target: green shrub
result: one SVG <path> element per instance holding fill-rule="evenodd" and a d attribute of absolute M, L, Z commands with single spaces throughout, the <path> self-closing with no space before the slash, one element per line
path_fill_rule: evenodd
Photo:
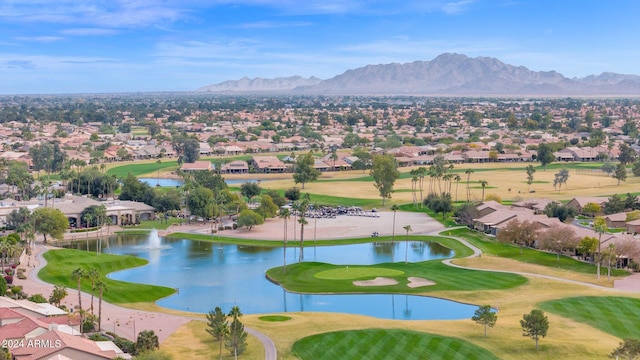
<path fill-rule="evenodd" d="M 7 287 L 7 283 L 4 277 L 0 276 L 0 296 L 2 296 L 6 295 Z"/>
<path fill-rule="evenodd" d="M 89 336 L 89 339 L 93 341 L 106 341 L 110 340 L 109 338 L 99 333 L 96 333 Z"/>
<path fill-rule="evenodd" d="M 48 303 L 48 301 L 43 295 L 38 293 L 39 294 L 35 294 L 28 297 L 28 300 L 33 302 L 36 303 Z"/>

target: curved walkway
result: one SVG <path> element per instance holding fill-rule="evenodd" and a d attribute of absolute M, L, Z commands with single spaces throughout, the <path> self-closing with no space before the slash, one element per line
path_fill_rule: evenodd
<path fill-rule="evenodd" d="M 452 261 L 457 259 L 446 259 L 441 262 L 447 265 L 456 268 L 481 271 L 516 274 L 524 276 L 529 276 L 558 281 L 572 284 L 585 286 L 597 289 L 609 291 L 617 291 L 640 292 L 640 274 L 633 274 L 629 276 L 634 278 L 619 280 L 614 283 L 614 287 L 608 287 L 581 281 L 574 280 L 548 275 L 506 270 L 499 270 L 489 269 L 470 267 L 453 264 Z M 434 234 L 430 235 L 437 236 L 447 237 L 455 239 L 464 245 L 473 250 L 473 254 L 465 258 L 480 257 L 482 253 L 481 250 L 466 240 L 458 237 L 446 235 Z M 615 286 L 618 281 L 622 282 L 627 281 L 631 282 L 634 286 Z"/>
<path fill-rule="evenodd" d="M 141 330 L 153 330 L 161 343 L 179 328 L 192 320 L 204 321 L 199 317 L 181 316 L 155 312 L 130 309 L 102 301 L 102 330 L 111 331 L 122 337 L 133 339 Z M 32 249 L 32 256 L 26 256 L 22 259 L 23 263 L 28 264 L 26 272 L 27 280 L 19 280 L 25 292 L 32 294 L 40 293 L 46 297 L 53 291 L 54 286 L 41 280 L 36 274 L 47 264 L 42 254 L 51 247 L 43 245 L 35 245 Z M 264 347 L 266 360 L 277 360 L 277 354 L 274 342 L 266 335 L 254 329 L 245 327 L 246 331 L 257 338 Z M 78 295 L 77 290 L 67 288 L 68 295 L 62 303 L 68 308 L 74 308 L 77 303 Z M 91 295 L 83 292 L 81 296 L 84 307 L 89 308 L 91 301 Z M 98 308 L 96 303 L 93 308 Z"/>

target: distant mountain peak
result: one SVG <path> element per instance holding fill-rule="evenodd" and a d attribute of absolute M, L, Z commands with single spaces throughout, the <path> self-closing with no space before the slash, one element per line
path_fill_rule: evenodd
<path fill-rule="evenodd" d="M 320 82 L 322 80 L 315 77 L 305 78 L 295 75 L 297 76 L 285 77 L 278 77 L 271 79 L 269 79 L 258 77 L 251 79 L 245 76 L 238 80 L 231 80 L 207 86 L 197 89 L 197 91 L 216 92 L 238 92 L 242 93 L 251 92 L 262 92 L 285 91 L 289 91 L 300 86 L 311 86 Z"/>
<path fill-rule="evenodd" d="M 532 71 L 524 66 L 513 66 L 491 57 L 481 57 L 471 58 L 463 54 L 451 53 L 444 53 L 429 61 L 416 61 L 402 64 L 396 63 L 369 65 L 347 71 L 330 79 L 322 80 L 313 77 L 306 79 L 298 76 L 269 79 L 256 78 L 252 79 L 246 78 L 203 87 L 198 91 L 233 92 L 279 92 L 315 95 L 401 95 L 466 96 L 569 96 L 640 95 L 640 76 L 619 74 L 607 72 L 582 78 L 570 79 L 555 71 Z"/>

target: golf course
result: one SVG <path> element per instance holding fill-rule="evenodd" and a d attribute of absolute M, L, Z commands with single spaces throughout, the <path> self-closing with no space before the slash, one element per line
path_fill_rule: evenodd
<path fill-rule="evenodd" d="M 441 260 L 407 263 L 401 260 L 385 264 L 342 266 L 328 263 L 310 262 L 294 263 L 269 269 L 265 276 L 287 290 L 296 293 L 376 293 L 421 295 L 442 298 L 474 305 L 489 305 L 497 311 L 497 321 L 484 337 L 483 326 L 471 320 L 391 320 L 350 314 L 304 312 L 300 313 L 245 315 L 242 322 L 274 340 L 280 359 L 386 359 L 390 358 L 487 359 L 568 359 L 606 358 L 624 338 L 640 338 L 640 289 L 617 289 L 614 283 L 631 275 L 627 271 L 614 269 L 611 277 L 596 275 L 596 266 L 570 257 L 499 243 L 494 238 L 461 227 L 451 227 L 434 234 L 397 234 L 375 238 L 377 242 L 429 241 L 439 243 L 455 253 L 449 264 Z M 554 163 L 544 169 L 536 164 L 535 181 L 527 185 L 526 163 L 495 164 L 456 164 L 452 172 L 460 175 L 461 181 L 450 184 L 452 200 L 466 201 L 468 187 L 471 201 L 479 201 L 483 192 L 507 203 L 533 198 L 544 198 L 567 201 L 574 197 L 637 193 L 640 178 L 631 176 L 619 185 L 617 180 L 597 172 L 598 164 Z M 350 200 L 363 207 L 389 211 L 394 204 L 415 212 L 429 212 L 411 204 L 413 193 L 409 168 L 402 168 L 391 198 L 384 206 L 368 174 L 357 171 L 323 173 L 318 181 L 305 184 L 304 192 L 320 204 L 344 204 Z M 205 334 L 206 322 L 192 321 L 175 332 L 160 345 L 162 349 L 178 358 L 192 356 L 218 356 L 218 343 Z M 136 293 L 133 288 L 141 285 L 113 283 L 105 300 L 141 309 L 164 311 L 152 302 L 170 294 L 173 289 L 157 287 L 144 288 L 144 295 Z M 52 270 L 64 266 L 60 271 L 65 275 L 88 259 L 56 250 L 46 256 L 50 266 L 41 277 L 48 282 L 74 287 L 74 283 Z M 524 335 L 520 320 L 533 309 L 543 310 L 549 321 L 549 330 L 536 351 L 534 340 Z M 236 239 L 229 235 L 221 238 L 187 232 L 171 235 L 185 239 L 271 246 L 284 246 L 283 240 Z M 101 274 L 142 265 L 135 258 L 117 261 L 102 254 L 99 260 Z M 292 178 L 281 175 L 250 175 L 263 180 L 262 187 L 282 191 L 294 186 Z M 304 246 L 371 242 L 371 238 L 357 237 L 334 240 L 322 237 L 313 242 L 308 234 Z M 153 177 L 177 170 L 171 163 L 150 164 L 139 175 Z M 558 190 L 553 187 L 554 174 L 563 167 L 569 170 L 569 181 Z M 264 356 L 257 341 L 250 341 L 248 350 L 240 358 L 257 359 Z M 377 278 L 394 280 L 386 284 L 371 286 L 355 285 L 356 281 L 371 281 Z M 430 285 L 411 287 L 409 277 L 428 280 Z M 107 170 L 127 174 L 127 164 Z M 298 243 L 288 242 L 287 247 L 296 247 Z M 474 256 L 474 249 L 481 251 L 481 256 Z M 447 226 L 451 220 L 439 218 Z M 467 181 L 466 169 L 472 169 Z M 482 180 L 489 184 L 480 186 Z"/>

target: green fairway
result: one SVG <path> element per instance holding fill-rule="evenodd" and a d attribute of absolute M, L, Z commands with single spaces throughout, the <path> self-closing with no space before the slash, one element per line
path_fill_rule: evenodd
<path fill-rule="evenodd" d="M 345 360 L 352 359 L 356 360 L 365 359 L 369 360 L 384 359 L 454 359 L 466 360 L 498 359 L 494 354 L 480 347 L 460 339 L 405 330 L 379 329 L 368 329 L 366 330 L 340 331 L 314 335 L 296 341 L 293 345 L 292 352 L 301 359 L 306 360 L 338 359 Z"/>
<path fill-rule="evenodd" d="M 279 322 L 288 321 L 292 319 L 292 318 L 288 316 L 278 315 L 266 315 L 264 316 L 260 316 L 258 319 L 262 321 L 269 322 Z"/>
<path fill-rule="evenodd" d="M 378 276 L 398 276 L 403 274 L 403 272 L 393 269 L 374 267 L 346 266 L 341 268 L 324 271 L 316 273 L 315 276 L 320 279 L 331 280 L 357 279 L 366 278 L 372 278 Z"/>
<path fill-rule="evenodd" d="M 135 176 L 153 173 L 163 169 L 173 167 L 177 170 L 178 165 L 176 160 L 164 160 L 160 163 L 153 162 L 143 163 L 136 163 L 114 167 L 107 170 L 107 174 L 114 174 L 120 178 L 126 177 L 130 173 Z"/>
<path fill-rule="evenodd" d="M 382 267 L 399 271 L 402 275 L 393 275 L 387 276 L 398 281 L 397 285 L 385 286 L 385 292 L 392 293 L 421 293 L 446 290 L 465 291 L 470 291 L 494 289 L 509 289 L 523 284 L 527 281 L 525 277 L 513 274 L 470 270 L 451 267 L 443 264 L 441 260 L 433 260 L 424 262 L 410 263 L 398 262 L 372 265 L 368 268 L 380 269 Z M 373 293 L 381 291 L 375 287 L 361 287 L 354 285 L 351 280 L 345 279 L 326 280 L 318 278 L 316 274 L 326 271 L 345 270 L 344 264 L 339 266 L 325 263 L 313 262 L 304 262 L 286 266 L 286 274 L 283 274 L 283 267 L 273 268 L 267 271 L 267 276 L 291 291 L 307 293 L 329 293 L 352 292 Z M 455 257 L 465 257 L 472 253 L 470 249 L 453 239 L 422 236 L 413 236 L 410 240 L 435 241 L 455 251 Z M 408 287 L 408 277 L 420 277 L 435 281 L 435 285 L 424 287 L 412 288 Z"/>
<path fill-rule="evenodd" d="M 604 297 L 586 296 L 584 297 L 576 297 L 549 301 L 539 304 L 542 309 L 551 313 L 570 318 L 576 321 L 587 324 L 622 339 L 627 338 L 637 338 L 640 333 L 640 299 L 634 298 L 603 296 Z"/>
<path fill-rule="evenodd" d="M 560 256 L 559 262 L 556 254 L 541 251 L 529 248 L 522 248 L 514 245 L 501 243 L 489 237 L 482 233 L 468 229 L 457 229 L 453 230 L 447 230 L 439 233 L 444 236 L 457 236 L 465 239 L 475 246 L 481 249 L 483 253 L 515 260 L 528 263 L 587 274 L 596 273 L 596 265 L 589 263 L 579 261 L 567 256 Z M 612 275 L 617 276 L 626 276 L 630 274 L 627 271 L 619 269 L 612 269 Z M 606 275 L 607 271 L 607 267 L 601 267 L 601 274 Z"/>
<path fill-rule="evenodd" d="M 72 279 L 72 272 L 79 267 L 86 271 L 92 268 L 96 268 L 100 274 L 100 278 L 107 284 L 108 290 L 103 296 L 104 300 L 111 303 L 117 303 L 152 302 L 175 293 L 174 289 L 160 286 L 146 285 L 113 280 L 106 277 L 108 273 L 121 270 L 146 265 L 147 261 L 136 257 L 123 255 L 98 254 L 77 250 L 66 249 L 50 250 L 43 254 L 48 264 L 38 272 L 38 276 L 44 281 L 52 284 L 65 286 L 72 289 L 77 289 L 77 281 Z M 87 279 L 82 279 L 82 291 L 91 293 L 91 281 Z"/>

